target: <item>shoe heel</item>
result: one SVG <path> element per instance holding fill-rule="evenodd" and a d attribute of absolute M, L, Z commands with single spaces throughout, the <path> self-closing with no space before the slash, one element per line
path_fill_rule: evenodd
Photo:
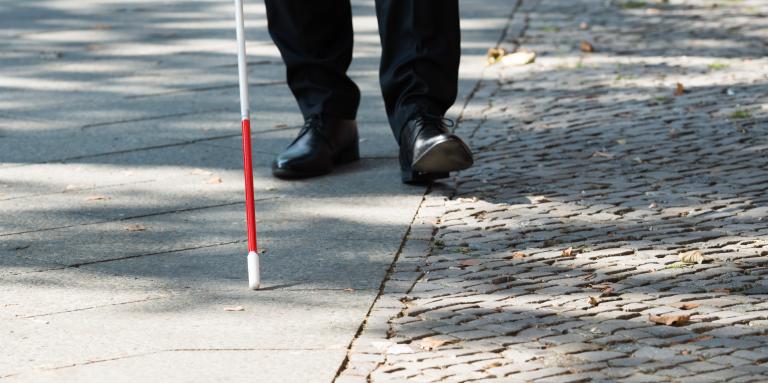
<path fill-rule="evenodd" d="M 449 178 L 449 173 L 445 172 L 433 173 L 424 173 L 413 171 L 409 169 L 407 170 L 403 169 L 401 172 L 401 179 L 403 183 L 410 184 L 427 184 L 439 179 Z"/>
<path fill-rule="evenodd" d="M 354 142 L 353 144 L 337 153 L 334 159 L 334 164 L 344 164 L 360 160 L 359 147 L 358 142 Z"/>

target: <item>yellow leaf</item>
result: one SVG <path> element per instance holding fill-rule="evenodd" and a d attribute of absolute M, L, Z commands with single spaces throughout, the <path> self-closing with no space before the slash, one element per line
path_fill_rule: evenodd
<path fill-rule="evenodd" d="M 510 66 L 521 66 L 530 64 L 536 61 L 536 53 L 531 51 L 518 51 L 513 53 L 505 55 L 500 60 L 503 65 Z"/>
<path fill-rule="evenodd" d="M 590 43 L 586 41 L 582 41 L 580 44 L 580 50 L 583 52 L 587 53 L 591 53 L 595 51 L 595 50 L 594 46 Z"/>
<path fill-rule="evenodd" d="M 125 231 L 126 230 L 130 232 L 138 232 L 145 231 L 148 229 L 144 226 L 139 224 L 133 224 L 135 225 L 130 225 L 125 227 Z"/>
<path fill-rule="evenodd" d="M 679 255 L 681 262 L 688 264 L 699 264 L 706 263 L 712 261 L 711 259 L 706 257 L 698 250 L 693 250 Z"/>
<path fill-rule="evenodd" d="M 501 59 L 506 53 L 506 51 L 502 48 L 490 48 L 487 53 L 487 65 L 493 65 L 499 62 Z"/>
<path fill-rule="evenodd" d="M 441 346 L 447 344 L 453 343 L 457 340 L 440 339 L 432 337 L 426 337 L 415 342 L 417 346 L 423 350 L 427 351 L 431 351 L 436 349 Z"/>
<path fill-rule="evenodd" d="M 686 91 L 684 85 L 680 83 L 677 83 L 676 86 L 674 93 L 675 96 L 679 96 L 683 95 Z"/>

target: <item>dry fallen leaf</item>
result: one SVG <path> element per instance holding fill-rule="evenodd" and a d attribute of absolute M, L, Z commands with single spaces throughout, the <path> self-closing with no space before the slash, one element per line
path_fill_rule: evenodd
<path fill-rule="evenodd" d="M 583 52 L 587 53 L 591 53 L 595 51 L 594 46 L 590 43 L 587 41 L 582 41 L 580 44 L 580 50 Z"/>
<path fill-rule="evenodd" d="M 568 248 L 562 251 L 562 256 L 569 257 L 574 255 L 573 252 L 573 248 L 571 247 Z"/>
<path fill-rule="evenodd" d="M 245 311 L 245 308 L 242 306 L 235 306 L 233 307 L 226 307 L 225 306 L 224 311 L 231 312 L 236 312 Z"/>
<path fill-rule="evenodd" d="M 503 56 L 500 61 L 501 61 L 502 65 L 511 66 L 521 66 L 530 64 L 536 61 L 536 52 L 522 50 Z"/>
<path fill-rule="evenodd" d="M 135 224 L 127 226 L 124 229 L 130 232 L 138 232 L 145 231 L 148 229 L 144 226 L 139 224 Z"/>
<path fill-rule="evenodd" d="M 213 177 L 206 182 L 209 184 L 220 184 L 223 182 L 221 178 L 219 177 Z"/>
<path fill-rule="evenodd" d="M 689 310 L 697 308 L 701 305 L 697 303 L 684 303 L 679 306 L 679 309 L 684 310 Z"/>
<path fill-rule="evenodd" d="M 686 252 L 679 255 L 681 262 L 688 264 L 698 264 L 707 263 L 712 261 L 712 259 L 706 257 L 698 250 L 694 250 L 692 251 Z"/>
<path fill-rule="evenodd" d="M 680 326 L 684 325 L 688 323 L 690 319 L 690 315 L 684 314 L 671 314 L 669 315 L 662 315 L 658 316 L 654 315 L 649 315 L 649 320 L 654 323 L 659 324 L 670 326 Z"/>
<path fill-rule="evenodd" d="M 709 291 L 714 292 L 729 294 L 733 291 L 732 290 L 728 288 L 715 288 Z"/>
<path fill-rule="evenodd" d="M 342 291 L 349 292 L 354 292 L 357 291 L 353 288 L 346 288 Z"/>
<path fill-rule="evenodd" d="M 696 342 L 709 340 L 714 338 L 714 336 L 713 336 L 705 335 L 707 336 L 702 336 L 686 340 L 684 343 L 694 343 Z"/>
<path fill-rule="evenodd" d="M 487 65 L 493 65 L 499 62 L 501 59 L 506 53 L 506 51 L 502 48 L 490 48 L 487 53 Z"/>
<path fill-rule="evenodd" d="M 680 96 L 684 94 L 685 92 L 685 88 L 683 84 L 679 83 L 677 83 L 676 86 L 674 93 L 675 96 Z"/>
<path fill-rule="evenodd" d="M 616 142 L 620 145 L 625 145 L 627 142 L 627 140 L 625 139 L 617 139 Z"/>
<path fill-rule="evenodd" d="M 371 344 L 373 347 L 380 351 L 384 351 L 393 344 L 393 342 L 384 340 L 386 341 L 372 341 Z"/>
<path fill-rule="evenodd" d="M 598 298 L 591 296 L 590 296 L 588 300 L 589 304 L 594 307 L 595 306 L 597 306 L 600 302 Z"/>
<path fill-rule="evenodd" d="M 592 157 L 598 157 L 609 158 L 609 159 L 614 157 L 611 153 L 600 151 L 595 151 L 592 155 Z"/>
<path fill-rule="evenodd" d="M 608 296 L 612 295 L 614 291 L 613 287 L 607 284 L 601 284 L 599 285 L 592 285 L 590 286 L 591 288 L 601 290 L 601 296 Z"/>
<path fill-rule="evenodd" d="M 415 342 L 416 345 L 423 350 L 427 351 L 431 351 L 436 349 L 441 346 L 453 342 L 445 339 L 439 339 L 431 337 L 426 337 Z"/>
<path fill-rule="evenodd" d="M 86 198 L 87 201 L 97 201 L 108 200 L 111 198 L 103 195 L 94 195 Z"/>
<path fill-rule="evenodd" d="M 194 169 L 188 174 L 197 175 L 212 175 L 213 173 L 213 172 L 198 168 Z"/>
<path fill-rule="evenodd" d="M 476 265 L 480 263 L 480 260 L 476 259 L 466 259 L 458 262 L 460 266 L 471 266 Z"/>
<path fill-rule="evenodd" d="M 521 259 L 525 258 L 525 254 L 522 252 L 515 252 L 512 257 L 514 259 Z"/>

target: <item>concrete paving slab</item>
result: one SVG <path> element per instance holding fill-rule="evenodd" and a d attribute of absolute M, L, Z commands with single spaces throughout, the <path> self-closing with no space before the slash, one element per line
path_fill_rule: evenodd
<path fill-rule="evenodd" d="M 264 292 L 230 291 L 202 292 L 198 290 L 161 299 L 109 306 L 91 310 L 16 319 L 13 333 L 4 335 L 7 348 L 2 358 L 9 363 L 4 366 L 0 376 L 26 373 L 32 369 L 37 370 L 75 365 L 97 359 L 110 359 L 124 355 L 151 353 L 181 349 L 336 350 L 340 362 L 353 334 L 346 329 L 359 325 L 358 311 L 367 310 L 367 301 L 373 298 L 374 292 L 352 294 L 344 291 L 324 291 Z M 244 311 L 224 311 L 241 305 Z M 255 358 L 252 363 L 263 363 Z M 324 368 L 335 371 L 331 365 Z M 198 366 L 201 371 L 208 367 Z M 299 315 L 302 321 L 294 320 Z"/>
<path fill-rule="evenodd" d="M 281 383 L 306 383 L 331 381 L 336 371 L 332 368 L 342 362 L 345 355 L 345 350 L 295 350 L 275 349 L 273 350 L 222 350 L 218 351 L 196 350 L 180 350 L 146 354 L 118 356 L 110 360 L 95 361 L 86 365 L 78 365 L 62 370 L 38 371 L 20 376 L 7 378 L 8 382 L 48 382 L 52 380 L 65 381 L 97 381 L 105 379 L 115 383 L 143 381 L 190 382 L 208 381 L 227 382 L 239 382 L 252 381 L 264 376 L 270 376 L 270 382 Z"/>
<path fill-rule="evenodd" d="M 251 73 L 257 197 L 267 199 L 257 203 L 265 289 L 257 292 L 245 290 L 241 164 L 231 5 L 211 0 L 161 3 L 145 0 L 131 2 L 50 0 L 32 3 L 17 1 L 0 3 L 0 88 L 0 319 L 11 324 L 0 329 L 4 350 L 0 355 L 0 376 L 16 381 L 99 381 L 108 380 L 326 382 L 332 380 L 380 285 L 422 199 L 424 188 L 401 185 L 397 165 L 397 148 L 387 124 L 377 80 L 379 47 L 372 0 L 355 0 L 356 58 L 349 72 L 364 93 L 359 114 L 363 161 L 313 181 L 287 182 L 270 178 L 270 158 L 290 141 L 301 123 L 292 95 L 284 85 L 284 69 L 267 35 L 263 3 L 247 4 Z M 496 43 L 509 3 L 497 1 L 463 3 L 466 53 L 462 66 L 461 98 L 470 93 L 482 69 L 484 50 Z M 241 305 L 245 311 L 223 311 Z"/>

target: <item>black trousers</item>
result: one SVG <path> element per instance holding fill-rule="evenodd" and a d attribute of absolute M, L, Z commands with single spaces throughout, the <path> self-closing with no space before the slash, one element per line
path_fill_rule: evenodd
<path fill-rule="evenodd" d="M 442 116 L 456 99 L 460 53 L 459 0 L 376 0 L 376 9 L 383 52 L 380 64 L 380 82 L 390 124 L 398 142 L 402 127 L 416 113 L 424 112 Z M 270 34 L 281 53 L 287 68 L 287 81 L 305 118 L 316 113 L 344 119 L 355 119 L 360 100 L 360 90 L 346 73 L 352 59 L 353 43 L 352 18 L 350 0 L 265 0 Z"/>

